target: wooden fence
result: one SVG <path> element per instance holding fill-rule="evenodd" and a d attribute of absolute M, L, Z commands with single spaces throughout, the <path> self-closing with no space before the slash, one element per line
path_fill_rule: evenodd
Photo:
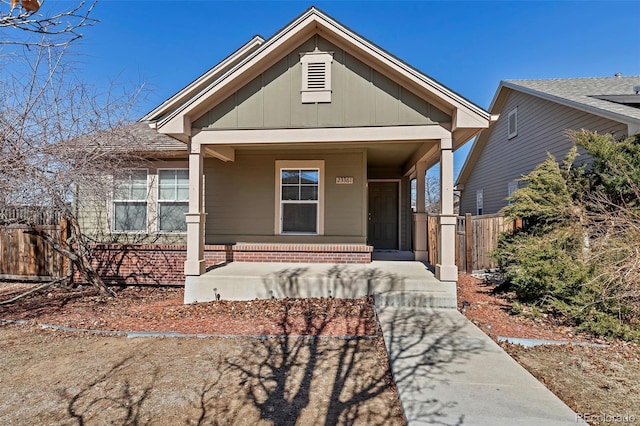
<path fill-rule="evenodd" d="M 458 216 L 455 248 L 456 246 L 456 264 L 461 272 L 470 272 L 495 268 L 496 264 L 491 257 L 491 252 L 496 248 L 499 234 L 503 232 L 513 230 L 515 224 L 500 214 L 477 216 L 468 215 Z M 440 237 L 438 230 L 438 216 L 429 216 L 427 229 L 429 263 L 435 265 L 438 261 L 438 241 Z"/>
<path fill-rule="evenodd" d="M 47 281 L 65 276 L 68 268 L 68 264 L 65 258 L 53 250 L 50 245 L 41 238 L 28 232 L 33 229 L 32 225 L 20 223 L 20 218 L 28 214 L 30 219 L 33 219 L 32 211 L 18 211 L 10 216 L 4 216 L 5 220 L 10 218 L 11 224 L 0 224 L 0 279 L 39 281 Z M 63 239 L 67 231 L 65 224 L 55 215 L 43 212 L 36 222 L 39 229 L 51 233 L 58 233 Z"/>

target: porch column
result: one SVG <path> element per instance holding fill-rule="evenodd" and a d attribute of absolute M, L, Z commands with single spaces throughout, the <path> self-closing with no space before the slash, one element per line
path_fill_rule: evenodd
<path fill-rule="evenodd" d="M 198 276 L 204 273 L 206 269 L 204 257 L 204 230 L 206 215 L 203 211 L 203 154 L 201 144 L 190 142 L 188 146 L 189 152 L 189 202 L 188 213 L 186 213 L 187 231 L 187 253 L 184 268 L 184 272 L 186 276 Z"/>
<path fill-rule="evenodd" d="M 452 138 L 441 139 L 440 148 L 440 203 L 439 226 L 439 258 L 436 267 L 436 276 L 440 281 L 457 282 L 457 275 L 458 271 L 455 260 L 456 215 L 454 214 L 453 173 L 453 161 Z"/>
<path fill-rule="evenodd" d="M 427 231 L 427 216 L 425 205 L 425 186 L 426 162 L 418 162 L 416 165 L 416 211 L 414 214 L 414 259 L 417 261 L 428 262 Z"/>

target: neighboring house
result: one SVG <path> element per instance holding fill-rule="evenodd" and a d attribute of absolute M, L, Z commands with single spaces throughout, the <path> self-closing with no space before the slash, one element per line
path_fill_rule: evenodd
<path fill-rule="evenodd" d="M 618 139 L 640 132 L 640 77 L 615 76 L 603 78 L 582 78 L 535 80 L 509 80 L 501 82 L 489 109 L 492 115 L 499 115 L 497 122 L 482 132 L 473 145 L 458 178 L 457 187 L 461 192 L 461 213 L 482 214 L 494 214 L 508 204 L 507 197 L 518 188 L 520 178 L 545 160 L 548 152 L 561 161 L 573 145 L 566 133 L 567 129 L 578 130 L 583 129 L 611 134 Z M 580 148 L 577 162 L 587 162 L 591 159 Z"/>
<path fill-rule="evenodd" d="M 417 206 L 424 206 L 425 170 L 440 161 L 442 172 L 440 234 L 443 239 L 435 275 L 442 281 L 457 282 L 454 245 L 456 228 L 453 180 L 453 151 L 488 127 L 491 119 L 486 111 L 365 39 L 313 7 L 267 40 L 257 36 L 141 119 L 154 133 L 180 142 L 186 150 L 183 157 L 164 158 L 159 166 L 134 171 L 117 184 L 119 197 L 113 200 L 111 224 L 113 232 L 140 233 L 160 233 L 161 243 L 167 236 L 186 239 L 186 246 L 162 245 L 163 250 L 175 250 L 175 255 L 164 259 L 183 272 L 193 286 L 209 266 L 224 261 L 330 262 L 370 262 L 372 250 L 413 251 L 417 260 L 427 260 L 426 212 L 411 212 L 411 179 L 417 179 Z M 155 250 L 150 244 L 138 248 L 137 256 L 150 259 L 157 254 L 142 254 L 142 250 Z M 145 196 L 145 190 L 154 197 L 151 203 Z"/>

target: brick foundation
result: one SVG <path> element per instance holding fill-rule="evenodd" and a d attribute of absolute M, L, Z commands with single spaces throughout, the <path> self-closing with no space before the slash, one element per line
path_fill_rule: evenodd
<path fill-rule="evenodd" d="M 183 271 L 186 258 L 186 245 L 155 244 L 124 245 L 120 244 L 94 245 L 93 265 L 104 280 L 110 284 L 184 284 L 185 277 Z M 207 268 L 220 264 L 233 261 L 246 262 L 314 263 L 370 263 L 373 247 L 362 244 L 261 244 L 240 243 L 228 245 L 205 245 L 205 259 Z M 77 283 L 85 281 L 76 273 L 74 278 Z"/>

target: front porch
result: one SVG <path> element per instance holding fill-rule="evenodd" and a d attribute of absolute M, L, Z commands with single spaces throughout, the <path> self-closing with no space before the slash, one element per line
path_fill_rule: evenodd
<path fill-rule="evenodd" d="M 204 302 L 215 300 L 252 300 L 258 298 L 295 298 L 318 297 L 354 298 L 368 295 L 375 296 L 376 304 L 383 306 L 407 306 L 449 308 L 456 308 L 456 287 L 454 282 L 440 282 L 423 263 L 412 261 L 379 261 L 375 260 L 367 264 L 309 263 L 234 262 L 220 265 L 199 276 L 187 276 L 185 286 L 185 303 Z"/>

